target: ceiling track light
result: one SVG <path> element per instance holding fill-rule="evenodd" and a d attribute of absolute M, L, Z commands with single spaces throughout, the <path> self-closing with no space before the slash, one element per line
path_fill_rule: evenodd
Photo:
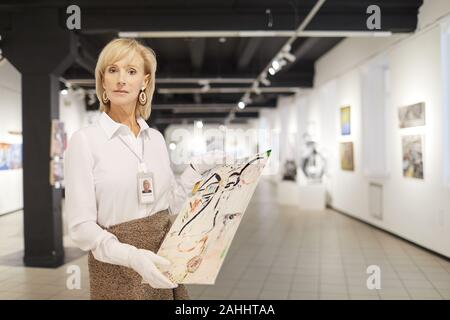
<path fill-rule="evenodd" d="M 261 93 L 261 89 L 259 87 L 255 87 L 254 86 L 253 91 L 256 95 L 260 95 Z"/>
<path fill-rule="evenodd" d="M 267 86 L 270 86 L 271 82 L 265 77 L 263 79 L 262 77 L 260 81 L 263 85 Z"/>
<path fill-rule="evenodd" d="M 272 68 L 277 71 L 278 70 L 281 68 L 280 64 L 278 60 L 274 60 L 272 63 Z"/>
<path fill-rule="evenodd" d="M 291 48 L 291 44 L 299 37 L 299 33 L 303 33 L 310 22 L 314 17 L 326 1 L 327 0 L 317 0 L 317 1 L 308 13 L 301 23 L 299 27 L 295 30 L 293 35 L 292 35 L 278 52 L 275 56 L 274 60 L 278 60 L 278 66 L 284 57 L 285 60 L 293 62 L 295 60 L 295 56 L 290 53 Z M 260 82 L 266 86 L 270 86 L 270 82 L 267 78 L 267 71 L 273 76 L 276 72 L 275 68 L 277 65 L 277 63 L 273 66 L 274 61 L 271 61 L 261 72 L 254 81 L 253 83 Z M 252 88 L 248 88 L 246 94 L 249 94 Z M 283 63 L 287 63 L 283 59 Z"/>
<path fill-rule="evenodd" d="M 296 58 L 292 53 L 288 52 L 283 52 L 283 58 L 287 59 L 289 62 L 293 63 L 296 59 Z"/>

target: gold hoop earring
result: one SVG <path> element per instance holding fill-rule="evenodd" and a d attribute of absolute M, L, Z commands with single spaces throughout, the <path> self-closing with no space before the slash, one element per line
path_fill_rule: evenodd
<path fill-rule="evenodd" d="M 144 90 L 145 89 L 141 89 L 141 91 L 139 95 L 139 102 L 142 106 L 146 105 L 147 101 L 147 96 Z"/>
<path fill-rule="evenodd" d="M 102 95 L 102 100 L 103 104 L 107 104 L 109 101 L 109 100 L 106 94 L 106 91 L 104 91 Z"/>

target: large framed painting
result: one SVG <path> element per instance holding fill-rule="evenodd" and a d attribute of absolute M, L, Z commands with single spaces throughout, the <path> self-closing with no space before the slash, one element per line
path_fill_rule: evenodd
<path fill-rule="evenodd" d="M 354 171 L 354 157 L 353 142 L 342 142 L 340 145 L 340 151 L 341 169 L 343 170 L 350 171 Z"/>
<path fill-rule="evenodd" d="M 423 135 L 406 135 L 402 137 L 402 144 L 403 176 L 409 178 L 424 179 L 423 149 Z"/>
<path fill-rule="evenodd" d="M 398 108 L 399 126 L 401 128 L 407 128 L 412 127 L 421 126 L 425 125 L 425 103 L 421 102 L 422 103 L 418 103 L 411 105 Z"/>
<path fill-rule="evenodd" d="M 171 261 L 171 266 L 159 266 L 160 270 L 175 283 L 196 284 L 214 284 L 223 262 L 258 182 L 270 154 L 269 150 L 246 159 L 238 164 L 220 166 L 206 173 L 201 180 L 195 185 L 191 196 L 187 200 L 167 234 L 157 254 Z"/>

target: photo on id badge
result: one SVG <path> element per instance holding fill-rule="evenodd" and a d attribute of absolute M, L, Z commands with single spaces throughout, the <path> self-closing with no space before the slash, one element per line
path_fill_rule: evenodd
<path fill-rule="evenodd" d="M 140 203 L 150 203 L 154 201 L 154 192 L 153 175 L 150 173 L 142 173 L 138 174 L 138 183 L 139 189 L 138 187 L 139 199 Z"/>

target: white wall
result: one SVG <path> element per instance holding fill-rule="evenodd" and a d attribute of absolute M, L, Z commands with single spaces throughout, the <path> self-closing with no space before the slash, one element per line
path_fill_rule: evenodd
<path fill-rule="evenodd" d="M 314 90 L 298 100 L 298 106 L 307 101 L 302 112 L 307 122 L 316 122 L 320 144 L 329 151 L 328 160 L 331 164 L 327 178 L 327 187 L 331 197 L 330 204 L 337 209 L 389 231 L 450 258 L 450 190 L 445 178 L 448 165 L 444 150 L 450 148 L 445 138 L 448 131 L 444 126 L 448 122 L 444 98 L 450 87 L 444 88 L 441 40 L 442 20 L 433 24 L 432 19 L 441 18 L 445 12 L 450 12 L 449 2 L 425 1 L 419 17 L 421 30 L 412 35 L 403 35 L 386 38 L 350 38 L 345 40 L 324 56 L 316 64 L 316 74 Z M 403 177 L 401 135 L 417 133 L 424 134 L 424 180 Z M 422 127 L 398 129 L 398 107 L 424 101 L 426 105 L 426 125 Z M 369 214 L 369 185 L 372 181 L 383 185 L 383 219 L 379 220 Z M 354 172 L 340 170 L 338 144 L 343 141 L 354 141 Z M 350 136 L 341 136 L 339 130 L 339 108 L 344 105 L 351 105 L 352 132 Z M 384 118 L 383 126 L 373 126 L 363 111 L 376 106 L 375 100 L 381 108 L 374 111 L 374 116 Z M 377 58 L 384 60 L 389 78 L 374 73 L 374 62 Z M 384 153 L 372 162 L 368 161 L 371 143 L 377 148 L 383 147 Z M 377 77 L 385 82 L 381 85 L 370 81 L 370 77 Z M 378 138 L 377 130 L 381 131 Z"/>
<path fill-rule="evenodd" d="M 72 134 L 77 130 L 87 125 L 98 117 L 99 113 L 98 111 L 93 111 L 87 112 L 84 98 L 84 94 L 80 91 L 68 90 L 67 95 L 60 95 L 59 110 L 60 108 L 60 120 L 64 122 L 65 129 L 67 134 L 67 140 L 69 141 Z"/>
<path fill-rule="evenodd" d="M 22 143 L 22 135 L 12 135 L 7 132 L 12 131 L 22 131 L 21 92 L 21 77 L 19 72 L 5 58 L 0 64 L 0 142 L 9 143 Z M 0 171 L 0 215 L 9 212 L 21 209 L 23 206 L 22 169 L 16 169 L 12 170 L 4 170 Z"/>
<path fill-rule="evenodd" d="M 22 143 L 22 135 L 10 134 L 9 131 L 22 131 L 22 113 L 21 90 L 21 75 L 6 58 L 0 64 L 0 142 L 9 143 Z M 0 215 L 23 208 L 23 169 L 16 169 L 14 170 L 4 170 L 0 171 Z M 73 132 L 85 125 L 88 124 L 90 118 L 95 118 L 97 113 L 92 114 L 85 111 L 85 102 L 80 93 L 69 91 L 68 95 L 64 96 L 60 96 L 60 119 L 64 122 L 69 139 Z"/>

